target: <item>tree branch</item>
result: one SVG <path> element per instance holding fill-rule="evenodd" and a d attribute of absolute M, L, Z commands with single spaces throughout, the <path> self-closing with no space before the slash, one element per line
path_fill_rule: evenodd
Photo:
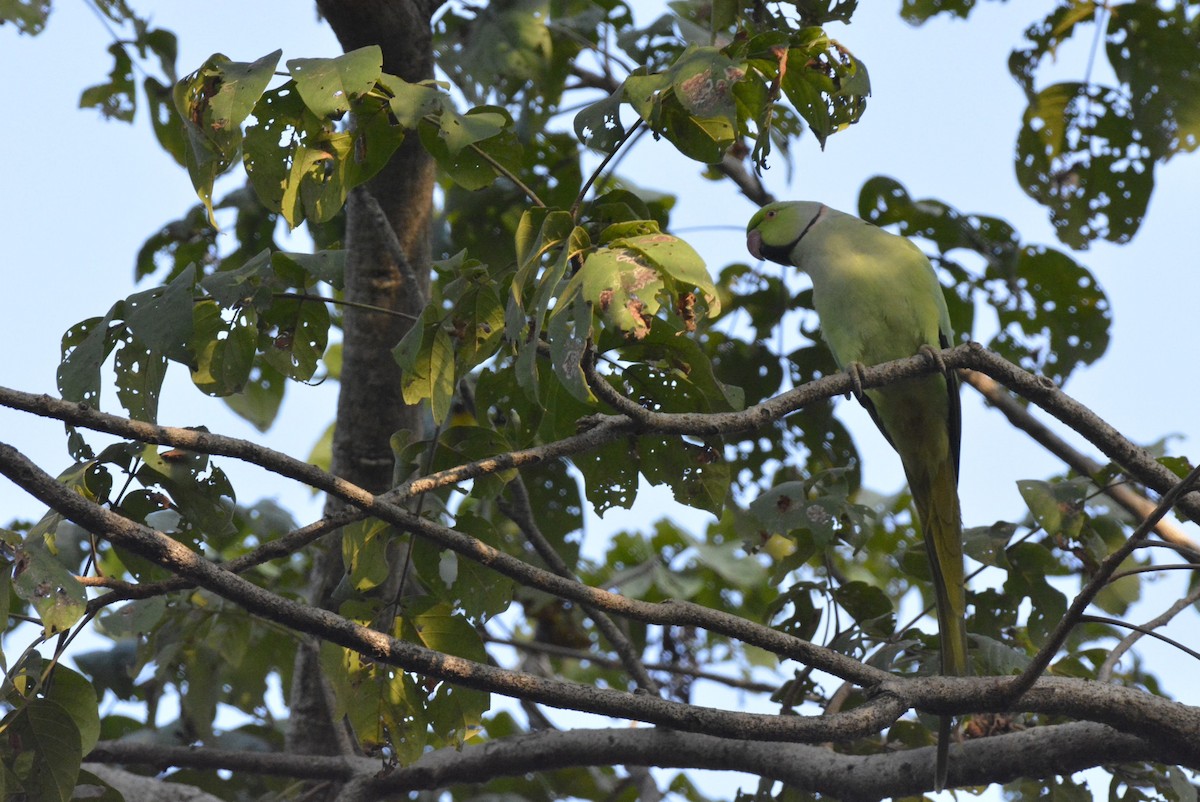
<path fill-rule="evenodd" d="M 520 529 L 538 554 L 556 574 L 572 581 L 578 581 L 569 567 L 553 548 L 537 525 L 526 487 L 519 474 L 507 487 L 511 502 L 501 504 L 501 509 Z M 625 634 L 606 613 L 589 604 L 582 604 L 583 611 L 592 618 L 602 635 L 617 653 L 622 663 L 641 689 L 652 694 L 660 693 L 658 685 L 645 668 L 638 652 Z"/>
<path fill-rule="evenodd" d="M 885 694 L 855 710 L 819 719 L 740 713 L 685 704 L 654 697 L 544 678 L 470 661 L 389 637 L 333 613 L 274 594 L 208 562 L 181 543 L 97 505 L 60 484 L 9 445 L 0 443 L 0 471 L 21 487 L 85 529 L 139 555 L 239 605 L 251 613 L 355 651 L 377 661 L 462 686 L 570 709 L 657 724 L 687 731 L 718 733 L 746 739 L 815 742 L 851 740 L 875 733 L 894 722 L 907 708 L 896 696 Z M 850 664 L 854 676 L 887 677 L 885 673 L 793 638 L 774 633 L 782 641 L 793 641 L 835 663 Z M 597 597 L 620 598 L 544 572 L 565 585 L 588 590 Z M 751 630 L 774 631 L 728 616 Z M 685 616 L 690 605 L 644 605 L 648 607 L 681 608 Z"/>
<path fill-rule="evenodd" d="M 1050 452 L 1064 461 L 1075 472 L 1093 479 L 1098 488 L 1136 518 L 1143 519 L 1154 509 L 1154 503 L 1125 484 L 1101 483 L 1095 479 L 1102 469 L 1101 465 L 1077 450 L 1039 421 L 1023 406 L 990 377 L 973 371 L 963 371 L 962 376 L 965 382 L 978 391 L 988 403 L 1002 413 L 1014 427 L 1024 432 Z M 1163 540 L 1184 547 L 1200 557 L 1200 545 L 1171 521 L 1160 520 L 1153 529 Z"/>
<path fill-rule="evenodd" d="M 1119 566 L 1146 537 L 1156 522 L 1170 510 L 1184 494 L 1190 492 L 1200 478 L 1200 467 L 1196 467 L 1187 477 L 1177 483 L 1162 499 L 1156 508 L 1137 528 L 1125 543 L 1106 558 L 1072 602 L 1069 608 L 1028 666 L 1010 685 L 1008 692 L 1011 698 L 1015 698 L 1028 689 L 1047 667 L 1085 611 Z"/>
<path fill-rule="evenodd" d="M 1200 600 L 1200 585 L 1191 590 L 1187 595 L 1177 601 L 1161 614 L 1143 625 L 1134 629 L 1111 650 L 1097 672 L 1097 681 L 1108 681 L 1121 658 L 1143 635 L 1167 624 L 1177 615 Z"/>
<path fill-rule="evenodd" d="M 532 733 L 428 753 L 412 764 L 382 772 L 376 760 L 303 757 L 303 765 L 291 756 L 106 741 L 98 743 L 88 759 L 92 761 L 292 775 L 305 778 L 346 781 L 359 777 L 366 799 L 410 791 L 439 789 L 532 772 L 576 767 L 621 765 L 737 771 L 780 780 L 799 790 L 831 794 L 843 799 L 867 800 L 915 795 L 932 789 L 928 769 L 933 747 L 870 755 L 844 755 L 823 747 L 794 744 L 769 744 L 654 728 L 615 728 Z M 1145 761 L 1175 763 L 1197 768 L 1192 756 L 1173 750 L 1163 751 L 1158 744 L 1091 722 L 1043 727 L 973 740 L 954 746 L 949 778 L 952 788 L 979 785 L 1024 777 L 1071 773 L 1106 764 Z"/>

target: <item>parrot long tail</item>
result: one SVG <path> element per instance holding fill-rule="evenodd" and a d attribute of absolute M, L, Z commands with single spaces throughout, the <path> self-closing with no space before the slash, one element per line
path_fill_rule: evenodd
<path fill-rule="evenodd" d="M 929 558 L 934 582 L 941 648 L 942 675 L 961 676 L 967 673 L 967 635 L 965 625 L 966 601 L 965 594 L 961 519 L 954 462 L 949 453 L 926 471 L 906 470 Z M 948 757 L 952 720 L 951 716 L 943 716 L 940 721 L 935 772 L 935 790 L 941 791 L 945 786 L 948 774 Z"/>

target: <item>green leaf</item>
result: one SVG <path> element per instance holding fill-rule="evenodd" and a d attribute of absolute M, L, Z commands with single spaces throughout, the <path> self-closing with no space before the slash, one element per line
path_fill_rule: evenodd
<path fill-rule="evenodd" d="M 450 105 L 442 110 L 437 124 L 425 122 L 419 126 L 418 132 L 424 146 L 455 183 L 472 192 L 491 185 L 500 174 L 495 165 L 499 165 L 515 175 L 523 172 L 523 149 L 520 142 L 510 129 L 511 119 L 505 110 L 494 107 L 477 107 L 460 116 Z"/>
<path fill-rule="evenodd" d="M 378 45 L 369 45 L 333 58 L 292 59 L 286 63 L 297 89 L 309 110 L 319 117 L 338 119 L 351 109 L 351 101 L 360 97 L 373 89 L 382 72 L 382 51 Z"/>
<path fill-rule="evenodd" d="M 1086 478 L 1054 483 L 1035 480 L 1023 480 L 1017 482 L 1018 489 L 1037 523 L 1050 535 L 1076 541 L 1088 517 L 1083 507 L 1090 482 Z"/>
<path fill-rule="evenodd" d="M 623 239 L 620 244 L 640 253 L 677 281 L 689 289 L 693 287 L 698 288 L 704 295 L 710 318 L 720 314 L 720 304 L 714 283 L 702 258 L 687 242 L 669 235 L 658 233 Z"/>
<path fill-rule="evenodd" d="M 126 300 L 125 320 L 139 340 L 152 351 L 175 361 L 186 363 L 190 358 L 187 345 L 192 333 L 193 321 L 192 310 L 196 279 L 195 265 L 188 265 L 167 285 L 131 295 Z"/>
<path fill-rule="evenodd" d="M 1012 566 L 1004 584 L 1004 590 L 1011 600 L 1009 604 L 1014 606 L 1017 600 L 1028 596 L 1032 605 L 1027 625 L 1030 642 L 1037 644 L 1044 643 L 1068 609 L 1065 596 L 1047 581 L 1047 577 L 1065 572 L 1046 548 L 1038 544 L 1027 542 L 1012 546 L 1007 553 Z"/>
<path fill-rule="evenodd" d="M 1009 565 L 1004 552 L 1017 528 L 1015 524 L 999 521 L 990 526 L 968 528 L 963 530 L 964 551 L 966 555 L 982 564 L 1007 570 Z"/>
<path fill-rule="evenodd" d="M 133 420 L 157 422 L 158 403 L 162 384 L 167 371 L 168 361 L 163 354 L 146 345 L 126 329 L 121 336 L 114 360 L 117 398 Z M 190 322 L 191 310 L 187 309 L 187 314 Z"/>
<path fill-rule="evenodd" d="M 225 396 L 242 390 L 249 378 L 254 362 L 258 340 L 258 313 L 250 306 L 235 310 L 228 322 L 224 319 L 220 308 L 210 300 L 194 304 L 194 331 L 191 346 L 196 360 L 191 376 L 198 389 L 210 395 Z"/>
<path fill-rule="evenodd" d="M 890 615 L 894 612 L 893 603 L 880 588 L 862 581 L 855 580 L 836 586 L 833 596 L 836 600 L 857 622 L 862 623 Z"/>
<path fill-rule="evenodd" d="M 978 0 L 902 0 L 900 13 L 902 18 L 911 25 L 920 25 L 939 13 L 956 16 L 965 20 L 977 4 Z"/>
<path fill-rule="evenodd" d="M 807 484 L 799 481 L 783 482 L 765 491 L 750 503 L 749 511 L 768 535 L 773 534 L 787 535 L 794 531 L 810 532 L 820 546 L 831 545 L 837 537 L 840 528 L 837 516 L 840 512 L 840 506 L 831 503 L 829 499 L 818 497 L 810 498 Z"/>
<path fill-rule="evenodd" d="M 652 484 L 666 484 L 671 488 L 676 502 L 717 515 L 721 514 L 730 487 L 730 466 L 722 458 L 720 448 L 708 444 L 698 445 L 675 438 L 642 437 L 638 439 L 637 449 L 640 470 Z"/>
<path fill-rule="evenodd" d="M 351 587 L 358 592 L 367 591 L 384 583 L 391 574 L 393 569 L 388 559 L 389 546 L 393 542 L 391 525 L 377 519 L 367 518 L 344 527 L 342 537 L 342 552 L 343 562 L 348 573 Z"/>
<path fill-rule="evenodd" d="M 1032 659 L 1026 654 L 998 640 L 972 632 L 971 640 L 975 648 L 972 651 L 973 660 L 979 663 L 985 674 L 1003 676 L 1021 673 L 1030 663 Z"/>
<path fill-rule="evenodd" d="M 71 799 L 83 756 L 81 735 L 72 716 L 58 703 L 43 699 L 33 699 L 6 720 L 11 737 L 17 744 L 17 765 L 25 770 L 17 769 L 27 798 L 41 802 L 66 802 Z"/>
<path fill-rule="evenodd" d="M 450 98 L 434 86 L 424 83 L 410 83 L 398 77 L 384 74 L 381 84 L 390 92 L 389 107 L 401 127 L 414 131 L 426 117 L 439 114 L 444 108 L 452 107 Z"/>
<path fill-rule="evenodd" d="M 116 343 L 110 331 L 115 311 L 115 306 L 104 318 L 94 317 L 80 322 L 66 331 L 62 339 L 62 359 L 57 371 L 57 382 L 60 394 L 64 400 L 86 403 L 93 408 L 100 408 L 100 367 Z"/>
<path fill-rule="evenodd" d="M 1141 225 L 1154 185 L 1154 152 L 1143 145 L 1147 134 L 1139 129 L 1124 92 L 1116 88 L 1062 82 L 1045 88 L 1030 99 L 1017 140 L 1016 173 L 1023 190 L 1050 211 L 1050 219 L 1060 240 L 1072 248 L 1083 249 L 1100 237 L 1119 244 L 1129 241 Z"/>
<path fill-rule="evenodd" d="M 17 551 L 13 573 L 13 587 L 18 597 L 32 604 L 40 618 L 46 635 L 68 630 L 83 616 L 86 606 L 86 594 L 83 587 L 71 572 L 42 545 L 28 543 Z"/>
<path fill-rule="evenodd" d="M 110 74 L 108 83 L 90 87 L 84 90 L 80 99 L 80 108 L 96 107 L 106 119 L 116 119 L 126 122 L 132 122 L 136 107 L 136 97 L 132 63 L 123 43 L 118 42 L 111 45 L 107 50 L 114 56 L 114 66 Z"/>
<path fill-rule="evenodd" d="M 60 705 L 72 718 L 80 734 L 82 755 L 90 752 L 98 740 L 100 732 L 100 723 L 96 691 L 88 680 L 80 674 L 65 666 L 59 664 L 53 671 L 45 698 Z"/>
<path fill-rule="evenodd" d="M 448 605 L 450 609 L 460 609 L 471 621 L 482 622 L 508 609 L 513 597 L 515 586 L 511 580 L 485 566 L 438 547 L 427 539 L 419 538 L 413 543 L 413 565 L 435 599 Z M 503 551 L 506 547 L 503 536 L 492 523 L 476 515 L 461 513 L 456 516 L 455 529 Z M 535 507 L 539 514 L 539 522 L 550 532 L 541 515 L 542 507 Z"/>
<path fill-rule="evenodd" d="M 233 62 L 220 53 L 212 56 L 197 70 L 177 84 L 174 91 L 175 105 L 183 121 L 186 135 L 186 164 L 194 186 L 208 213 L 210 222 L 214 226 L 212 191 L 215 179 L 231 165 L 242 142 L 241 124 L 250 114 L 269 83 L 282 51 L 278 50 L 254 62 L 248 63 Z"/>
<path fill-rule="evenodd" d="M 588 147 L 604 153 L 612 153 L 624 140 L 628 132 L 621 122 L 619 113 L 623 95 L 623 90 L 619 89 L 608 97 L 581 109 L 574 118 L 574 129 L 579 140 Z"/>
<path fill-rule="evenodd" d="M 455 361 L 451 339 L 440 319 L 441 311 L 433 306 L 427 306 L 419 322 L 413 326 L 392 352 L 402 372 L 402 393 L 406 403 L 413 404 L 429 399 L 435 422 L 439 424 L 446 420 L 451 408 L 455 384 Z"/>
<path fill-rule="evenodd" d="M 585 356 L 586 347 L 592 335 L 591 312 L 589 305 L 578 300 L 568 303 L 561 301 L 555 309 L 550 321 L 546 331 L 550 346 L 550 356 L 552 368 L 559 381 L 575 398 L 584 403 L 593 403 L 595 399 L 583 373 L 581 363 Z"/>
<path fill-rule="evenodd" d="M 271 426 L 276 418 L 284 396 L 286 387 L 286 378 L 267 363 L 256 360 L 255 364 L 245 383 L 240 391 L 223 397 L 225 404 L 239 416 L 250 423 L 260 432 L 266 432 Z"/>
<path fill-rule="evenodd" d="M 302 299 L 283 298 L 275 301 L 262 315 L 259 326 L 266 329 L 270 344 L 263 348 L 263 361 L 285 377 L 300 381 L 307 381 L 312 378 L 327 347 L 329 329 L 331 324 L 329 312 L 324 302 Z"/>
<path fill-rule="evenodd" d="M 0 20 L 13 22 L 16 26 L 19 33 L 33 36 L 41 33 L 44 28 L 51 9 L 51 0 L 0 0 Z"/>

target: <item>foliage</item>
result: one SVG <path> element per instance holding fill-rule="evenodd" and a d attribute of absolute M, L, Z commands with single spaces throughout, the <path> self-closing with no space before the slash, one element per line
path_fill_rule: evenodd
<path fill-rule="evenodd" d="M 62 399 L 99 409 L 109 360 L 117 402 L 131 420 L 155 424 L 163 379 L 173 363 L 263 431 L 271 426 L 288 385 L 336 377 L 345 252 L 338 241 L 344 205 L 414 135 L 438 165 L 440 237 L 431 298 L 394 350 L 405 403 L 428 406 L 429 428 L 392 439 L 398 481 L 562 442 L 599 426 L 613 392 L 652 413 L 734 413 L 836 371 L 815 330 L 810 292 L 783 275 L 740 262 L 714 271 L 670 223 L 674 198 L 641 189 L 617 172 L 618 156 L 645 132 L 706 170 L 756 170 L 789 153 L 805 130 L 820 144 L 867 116 L 867 66 L 822 26 L 852 18 L 856 2 L 682 3 L 640 29 L 625 2 L 498 0 L 483 7 L 450 5 L 434 24 L 441 79 L 412 83 L 384 71 L 381 48 L 368 46 L 334 58 L 290 58 L 278 74 L 279 50 L 247 63 L 216 54 L 177 81 L 174 38 L 115 2 L 98 6 L 131 34 L 111 47 L 115 69 L 80 102 L 126 122 L 145 104 L 161 146 L 185 168 L 201 203 L 148 238 L 138 258 L 138 277 L 161 280 L 66 331 L 57 378 Z M 862 487 L 855 443 L 825 399 L 755 431 L 685 437 L 647 428 L 547 463 L 505 467 L 425 492 L 411 514 L 467 537 L 477 554 L 505 553 L 558 572 L 540 540 L 585 584 L 649 602 L 673 600 L 726 610 L 882 669 L 913 677 L 937 672 L 936 640 L 913 610 L 929 600 L 929 565 L 904 498 L 880 498 Z M 299 634 L 208 591 L 175 587 L 117 606 L 89 597 L 79 577 L 104 577 L 110 589 L 171 580 L 172 571 L 50 512 L 40 521 L 0 529 L 8 571 L 0 572 L 0 601 L 10 619 L 37 622 L 36 646 L 60 638 L 53 659 L 32 648 L 4 657 L 2 787 L 38 799 L 66 799 L 85 778 L 78 765 L 100 737 L 280 750 L 285 727 L 263 705 L 269 680 L 290 688 Z M 1109 7 L 1105 38 L 1119 87 L 1080 82 L 1034 90 L 1038 63 L 1098 11 L 1095 4 L 1069 2 L 1032 28 L 1010 65 L 1031 99 L 1018 142 L 1018 179 L 1050 211 L 1062 242 L 1077 248 L 1100 236 L 1123 243 L 1141 223 L 1157 163 L 1196 147 L 1195 20 L 1182 3 L 1167 11 L 1143 2 Z M 379 518 L 369 516 L 342 528 L 343 581 L 335 593 L 340 618 L 456 659 L 488 665 L 501 626 L 540 674 L 606 688 L 636 687 L 595 613 Z M 1003 219 L 913 197 L 897 181 L 880 175 L 861 188 L 859 215 L 928 245 L 961 340 L 970 340 L 977 310 L 994 310 L 1001 324 L 991 349 L 1059 383 L 1107 350 L 1110 302 L 1089 271 L 1065 252 L 1026 241 Z M 967 554 L 1000 580 L 969 594 L 975 674 L 1018 674 L 1068 608 L 1066 589 L 1086 581 L 1131 529 L 1129 518 L 1097 501 L 1092 478 L 1067 475 L 1023 482 L 1027 519 L 966 532 Z M 86 500 L 161 532 L 204 558 L 224 565 L 298 530 L 290 515 L 269 502 L 245 505 L 215 455 L 127 440 L 99 448 L 68 426 L 71 466 L 58 480 Z M 526 727 L 481 690 L 407 671 L 329 639 L 318 650 L 336 707 L 365 750 L 390 768 L 471 740 L 504 741 Z M 699 701 L 697 672 L 720 666 L 736 686 L 771 676 L 780 712 L 818 712 L 838 690 L 808 668 L 783 677 L 779 657 L 721 632 L 627 620 L 622 631 L 674 700 Z M 648 535 L 617 532 L 601 561 L 580 557 L 583 510 L 631 505 L 643 478 L 706 516 L 696 528 L 664 517 Z M 506 798 L 633 798 L 613 767 L 491 779 L 485 793 Z M 1096 680 L 1117 630 L 1096 624 L 1074 630 L 1052 671 Z M 281 597 L 300 597 L 313 567 L 311 550 L 298 548 L 243 575 Z M 167 692 L 180 698 L 179 720 L 159 729 L 98 712 L 96 695 L 154 705 Z M 845 751 L 870 755 L 929 742 L 909 719 L 888 736 L 845 745 Z M 58 663 L 69 638 L 94 622 L 113 647 L 76 657 L 82 675 Z M 1107 587 L 1096 603 L 1119 616 L 1141 592 L 1137 573 Z M 44 26 L 47 4 L 0 5 L 0 16 L 31 35 Z M 1147 781 L 1137 767 L 1113 769 L 1128 791 L 1155 782 L 1167 798 L 1186 798 L 1187 780 Z M 312 233 L 314 253 L 284 253 L 274 242 L 279 220 Z M 238 776 L 220 787 L 228 795 L 286 794 L 282 781 Z M 965 17 L 974 3 L 904 2 L 910 22 L 944 11 Z M 1138 664 L 1105 677 L 1152 689 L 1156 680 Z M 223 706 L 253 718 L 240 732 L 218 728 Z M 683 799 L 707 798 L 683 776 L 671 788 Z M 133 60 L 149 72 L 152 55 L 160 72 L 135 88 Z M 245 183 L 217 200 L 218 187 L 241 169 Z M 412 576 L 407 593 L 385 591 L 392 576 Z M 237 245 L 218 250 L 216 224 L 230 230 Z M 778 337 L 782 327 L 804 333 L 802 345 Z M 1054 793 L 1081 793 L 1067 778 Z"/>

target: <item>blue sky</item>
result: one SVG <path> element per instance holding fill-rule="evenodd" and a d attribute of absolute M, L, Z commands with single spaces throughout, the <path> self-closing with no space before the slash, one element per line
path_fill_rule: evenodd
<path fill-rule="evenodd" d="M 0 219 L 7 245 L 2 269 L 5 291 L 0 326 L 0 385 L 56 395 L 54 376 L 62 331 L 133 291 L 133 258 L 145 238 L 197 202 L 186 175 L 154 142 L 145 117 L 132 126 L 102 121 L 94 111 L 77 109 L 81 89 L 102 81 L 111 68 L 108 33 L 82 4 L 61 2 L 38 38 L 18 37 L 10 25 L 0 29 L 0 105 L 9 111 L 6 169 L 0 200 Z M 862 3 L 855 25 L 829 31 L 869 66 L 874 93 L 862 123 L 831 138 L 823 153 L 810 136 L 797 147 L 790 187 L 783 164 L 767 172 L 768 187 L 779 197 L 820 200 L 845 211 L 855 210 L 858 188 L 871 175 L 886 174 L 900 180 L 915 197 L 937 197 L 962 210 L 1001 216 L 1015 225 L 1027 242 L 1055 243 L 1046 215 L 1015 183 L 1011 157 L 1025 97 L 1006 71 L 1007 57 L 1034 14 L 1045 14 L 1054 3 L 982 3 L 970 22 L 940 19 L 915 29 L 898 20 L 897 1 Z M 1148 217 L 1134 241 L 1123 248 L 1101 244 L 1075 257 L 1092 269 L 1111 299 L 1114 318 L 1110 350 L 1099 363 L 1074 375 L 1065 389 L 1135 441 L 1152 442 L 1173 434 L 1172 451 L 1198 458 L 1200 378 L 1194 367 L 1200 292 L 1199 159 L 1185 155 L 1160 168 Z M 260 2 L 160 3 L 152 21 L 180 34 L 179 70 L 186 73 L 216 51 L 247 62 L 282 46 L 285 58 L 337 55 L 338 43 L 307 4 L 272 0 Z M 1061 465 L 987 409 L 969 388 L 964 393 L 962 504 L 967 526 L 1024 516 L 1015 481 L 1060 472 Z M 624 171 L 645 186 L 680 193 L 674 224 L 680 228 L 716 227 L 686 235 L 714 269 L 746 258 L 740 230 L 754 209 L 730 185 L 699 180 L 693 166 L 648 138 L 624 163 Z M 333 415 L 336 389 L 293 387 L 266 444 L 302 458 Z M 163 423 L 205 426 L 234 436 L 259 437 L 251 427 L 193 389 L 184 372 L 174 369 L 159 414 Z M 61 425 L 0 409 L 0 436 L 53 472 L 68 465 Z M 867 485 L 892 493 L 904 482 L 898 462 L 855 403 L 843 403 L 840 412 L 863 447 Z M 307 491 L 247 468 L 231 471 L 245 501 L 271 495 L 306 519 L 318 515 L 320 504 Z M 588 534 L 593 554 L 613 527 L 644 525 L 663 498 L 591 524 Z M 1080 80 L 1086 68 L 1088 37 L 1064 45 L 1045 79 Z M 37 517 L 42 509 L 5 481 L 0 481 L 0 518 Z M 1182 575 L 1158 582 L 1158 600 L 1174 598 Z M 974 336 L 985 340 L 995 328 L 984 315 Z M 646 22 L 659 3 L 632 3 Z M 1169 650 L 1152 645 L 1143 650 L 1150 660 L 1168 657 Z M 1194 704 L 1200 699 L 1192 682 L 1180 692 Z M 1155 614 L 1148 607 L 1132 616 L 1139 621 Z M 105 408 L 117 411 L 110 387 Z"/>

